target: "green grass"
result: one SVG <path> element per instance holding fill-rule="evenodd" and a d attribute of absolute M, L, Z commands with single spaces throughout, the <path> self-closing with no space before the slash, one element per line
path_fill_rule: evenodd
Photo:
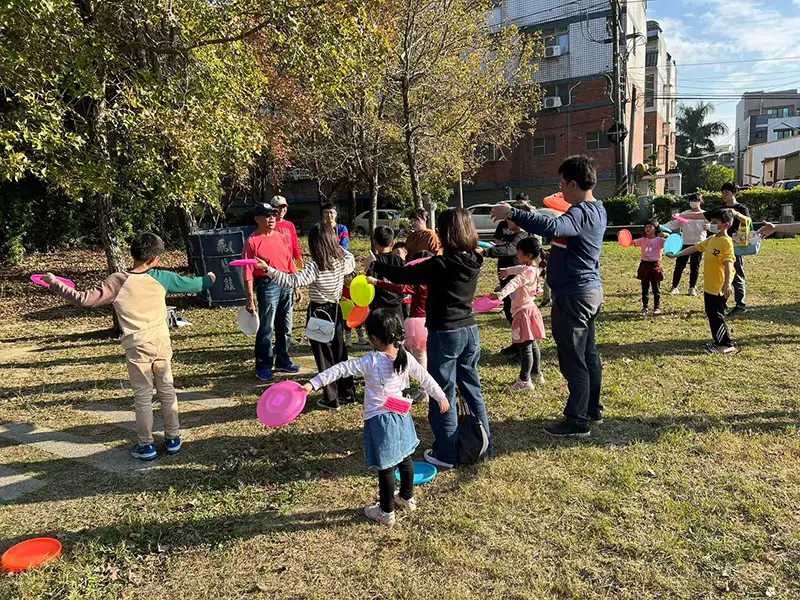
<path fill-rule="evenodd" d="M 608 243 L 602 260 L 607 302 L 597 330 L 605 371 L 603 395 L 607 419 L 586 442 L 553 442 L 542 433 L 542 424 L 560 414 L 566 394 L 551 339 L 543 342 L 545 385 L 529 393 L 509 393 L 518 369 L 496 353 L 510 341 L 510 331 L 499 313 L 478 316 L 484 353 L 480 367 L 497 456 L 485 464 L 444 474 L 417 491 L 421 509 L 412 515 L 400 513 L 394 529 L 365 522 L 361 507 L 377 499 L 376 478 L 363 466 L 360 409 L 352 406 L 338 414 L 309 410 L 285 427 L 268 431 L 255 420 L 255 403 L 262 388 L 252 375 L 251 339 L 237 333 L 234 310 L 186 310 L 195 327 L 173 332 L 175 377 L 184 388 L 235 397 L 237 407 L 198 411 L 184 405 L 183 421 L 190 424 L 183 453 L 138 476 L 116 477 L 32 449 L 0 440 L 0 463 L 45 479 L 46 487 L 0 508 L 1 550 L 26 537 L 55 534 L 64 542 L 65 556 L 46 568 L 0 580 L 0 598 L 134 598 L 529 599 L 800 598 L 800 452 L 797 353 L 800 342 L 800 240 L 767 241 L 761 255 L 747 260 L 750 311 L 732 325 L 742 352 L 734 358 L 708 357 L 701 348 L 710 336 L 699 298 L 663 296 L 664 317 L 640 317 L 636 253 Z M 2 272 L 0 343 L 0 420 L 30 422 L 127 448 L 131 433 L 99 422 L 81 408 L 96 402 L 131 405 L 120 347 L 97 332 L 108 325 L 107 311 L 77 311 L 25 283 L 27 274 L 51 268 L 87 286 L 102 276 L 102 256 L 83 253 L 31 256 L 21 269 Z M 413 411 L 423 448 L 432 441 L 424 406 Z M 494 262 L 489 260 L 478 291 L 483 294 L 495 286 Z M 308 346 L 299 344 L 300 364 L 314 369 Z M 303 310 L 297 310 L 295 337 L 302 335 Z M 179 267 L 182 257 L 170 254 L 167 263 Z"/>

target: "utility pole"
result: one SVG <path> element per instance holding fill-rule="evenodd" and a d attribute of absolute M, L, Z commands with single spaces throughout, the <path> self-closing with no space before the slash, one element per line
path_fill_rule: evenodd
<path fill-rule="evenodd" d="M 613 63 L 613 97 L 615 121 L 618 126 L 625 123 L 622 83 L 622 58 L 620 48 L 620 42 L 622 37 L 620 0 L 611 0 L 612 8 L 612 41 Z M 620 137 L 619 141 L 615 146 L 615 181 L 617 193 L 625 193 L 622 188 L 627 187 L 625 173 L 625 149 L 624 140 Z"/>

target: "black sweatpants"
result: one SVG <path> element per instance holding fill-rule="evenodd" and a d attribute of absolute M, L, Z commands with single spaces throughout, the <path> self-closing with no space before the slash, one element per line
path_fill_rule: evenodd
<path fill-rule="evenodd" d="M 347 350 L 344 338 L 344 320 L 342 319 L 338 303 L 319 304 L 311 302 L 308 309 L 308 317 L 315 315 L 319 318 L 325 318 L 329 317 L 335 319 L 335 329 L 334 336 L 331 342 L 325 343 L 309 340 L 319 373 L 341 362 L 348 360 Z M 322 388 L 325 401 L 331 403 L 339 398 L 355 399 L 355 391 L 352 377 L 345 377 Z"/>
<path fill-rule="evenodd" d="M 726 347 L 734 346 L 725 318 L 725 314 L 727 301 L 723 295 L 715 295 L 705 292 L 704 296 L 705 310 L 708 318 L 713 341 L 717 346 Z"/>
<path fill-rule="evenodd" d="M 689 282 L 690 288 L 695 288 L 699 277 L 699 269 L 703 254 L 702 252 L 696 252 L 687 256 L 680 256 L 676 258 L 672 282 L 672 287 L 675 288 L 679 286 L 682 275 L 688 262 L 690 266 L 690 280 Z M 684 245 L 683 250 L 692 247 L 692 245 Z"/>
<path fill-rule="evenodd" d="M 649 299 L 649 289 L 652 288 L 653 298 L 653 304 L 654 310 L 660 307 L 660 282 L 653 282 L 649 283 L 642 280 L 641 284 L 642 292 L 642 304 L 644 309 L 648 309 Z"/>
<path fill-rule="evenodd" d="M 407 501 L 413 498 L 414 484 L 414 468 L 411 456 L 404 459 L 400 464 L 388 469 L 378 470 L 380 509 L 385 513 L 390 513 L 394 511 L 395 505 L 395 469 L 399 469 L 401 478 L 400 483 L 400 497 Z"/>

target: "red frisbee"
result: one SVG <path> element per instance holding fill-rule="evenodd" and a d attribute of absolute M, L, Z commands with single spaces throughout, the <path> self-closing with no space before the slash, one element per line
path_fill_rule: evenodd
<path fill-rule="evenodd" d="M 558 193 L 548 196 L 543 199 L 545 206 L 552 209 L 562 213 L 566 212 L 571 208 L 571 204 L 564 200 L 563 195 L 560 191 Z"/>
<path fill-rule="evenodd" d="M 618 232 L 618 241 L 622 247 L 626 248 L 631 246 L 633 243 L 633 238 L 631 233 L 628 229 L 623 229 Z"/>
<path fill-rule="evenodd" d="M 229 262 L 229 265 L 234 267 L 255 265 L 259 263 L 257 259 L 238 259 Z"/>
<path fill-rule="evenodd" d="M 30 277 L 31 281 L 37 285 L 47 288 L 51 286 L 43 281 L 44 274 L 35 274 Z M 71 288 L 75 288 L 75 283 L 68 279 L 60 277 L 56 277 L 56 279 L 67 286 Z"/>
<path fill-rule="evenodd" d="M 369 313 L 369 306 L 355 306 L 350 312 L 346 321 L 348 326 L 352 329 L 357 327 L 363 324 L 367 317 Z"/>
<path fill-rule="evenodd" d="M 37 567 L 54 560 L 62 553 L 62 544 L 57 540 L 53 538 L 42 537 L 24 541 L 14 546 L 5 552 L 2 557 L 2 565 L 9 571 L 14 572 L 18 572 Z"/>

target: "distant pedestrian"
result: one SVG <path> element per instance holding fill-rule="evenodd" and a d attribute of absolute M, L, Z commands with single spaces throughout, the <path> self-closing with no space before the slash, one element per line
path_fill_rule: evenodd
<path fill-rule="evenodd" d="M 322 221 L 334 228 L 338 243 L 343 249 L 348 250 L 350 241 L 348 228 L 343 224 L 337 223 L 337 209 L 335 203 L 329 202 L 322 206 Z"/>

